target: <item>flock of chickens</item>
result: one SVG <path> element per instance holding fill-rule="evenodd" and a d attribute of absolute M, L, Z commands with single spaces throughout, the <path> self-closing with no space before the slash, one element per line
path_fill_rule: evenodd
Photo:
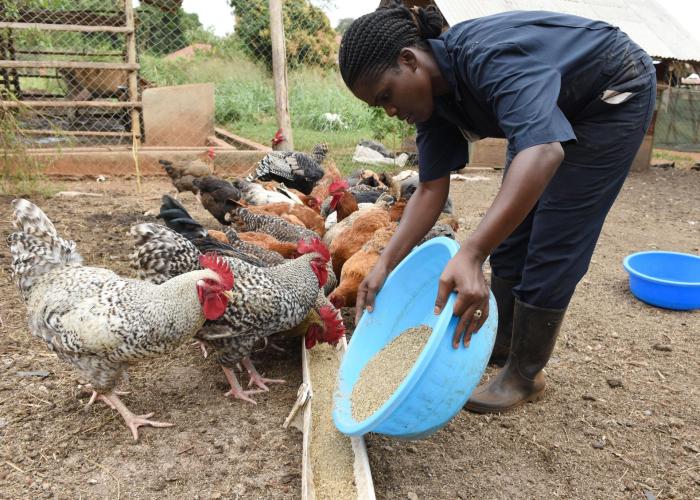
<path fill-rule="evenodd" d="M 121 401 L 116 387 L 125 379 L 127 366 L 138 360 L 169 352 L 193 337 L 222 369 L 231 387 L 225 395 L 254 403 L 251 395 L 268 389 L 267 384 L 285 382 L 261 377 L 249 358 L 252 352 L 278 336 L 304 336 L 307 349 L 321 342 L 336 344 L 345 333 L 339 308 L 354 305 L 359 284 L 370 271 L 398 225 L 406 202 L 417 186 L 417 176 L 409 170 L 395 176 L 363 170 L 345 179 L 327 155 L 327 147 L 320 143 L 311 154 L 296 152 L 271 152 L 262 159 L 249 177 L 226 180 L 213 175 L 213 149 L 205 159 L 179 163 L 160 160 L 178 193 L 189 190 L 222 226 L 207 229 L 190 215 L 178 198 L 163 196 L 159 217 L 165 224 L 143 223 L 131 227 L 135 248 L 130 260 L 140 279 L 123 278 L 106 269 L 84 266 L 74 242 L 62 239 L 41 209 L 23 198 L 13 201 L 15 232 L 7 238 L 12 257 L 12 275 L 27 305 L 30 330 L 63 360 L 72 364 L 94 389 L 89 404 L 99 399 L 118 411 L 137 440 L 139 426 L 165 427 L 173 424 L 150 420 L 153 414 L 135 415 Z M 454 238 L 458 226 L 447 202 L 446 212 L 426 238 L 442 235 Z M 245 368 L 255 389 L 243 389 L 233 370 L 239 364 Z"/>

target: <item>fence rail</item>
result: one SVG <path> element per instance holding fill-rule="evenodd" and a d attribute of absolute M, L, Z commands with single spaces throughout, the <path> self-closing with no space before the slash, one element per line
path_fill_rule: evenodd
<path fill-rule="evenodd" d="M 183 148 L 193 151 L 226 147 L 246 158 L 256 157 L 243 152 L 265 150 L 275 145 L 308 152 L 318 142 L 327 142 L 332 156 L 348 163 L 359 139 L 382 139 L 390 149 L 399 149 L 402 137 L 412 129 L 368 108 L 347 90 L 336 67 L 341 32 L 333 28 L 325 10 L 329 0 L 206 0 L 227 4 L 232 12 L 232 33 L 220 37 L 203 27 L 196 15 L 183 11 L 178 0 L 142 1 L 134 8 L 131 0 L 0 0 L 0 70 L 0 113 L 11 113 L 16 124 L 15 139 L 26 151 L 45 148 L 62 153 L 69 149 L 106 147 L 107 152 L 117 147 L 130 149 Z M 123 173 L 131 173 L 134 165 L 125 165 Z"/>

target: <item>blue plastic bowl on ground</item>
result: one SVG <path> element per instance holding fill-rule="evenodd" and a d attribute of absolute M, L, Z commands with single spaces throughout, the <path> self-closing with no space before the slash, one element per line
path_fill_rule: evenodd
<path fill-rule="evenodd" d="M 379 433 L 405 439 L 420 439 L 430 435 L 445 425 L 460 411 L 479 381 L 486 367 L 494 344 L 497 321 L 497 309 L 494 297 L 490 296 L 489 317 L 479 331 L 473 335 L 469 347 L 452 348 L 452 337 L 458 321 L 452 314 L 456 294 L 452 293 L 440 316 L 433 313 L 439 278 L 449 260 L 459 250 L 459 245 L 451 239 L 439 237 L 425 243 L 412 251 L 389 276 L 376 298 L 374 312 L 364 313 L 353 334 L 338 374 L 338 389 L 335 394 L 333 416 L 336 427 L 347 436 L 358 436 L 370 432 Z M 361 371 L 368 361 L 395 337 L 408 328 L 423 325 L 433 327 L 432 334 L 411 370 L 393 395 L 372 415 L 363 421 L 355 421 L 352 416 L 350 396 Z"/>
<path fill-rule="evenodd" d="M 663 251 L 646 251 L 632 254 L 626 257 L 623 262 L 623 266 L 629 274 L 629 282 L 632 293 L 641 300 L 655 306 L 677 310 L 687 310 L 700 308 L 700 257 L 683 253 Z"/>

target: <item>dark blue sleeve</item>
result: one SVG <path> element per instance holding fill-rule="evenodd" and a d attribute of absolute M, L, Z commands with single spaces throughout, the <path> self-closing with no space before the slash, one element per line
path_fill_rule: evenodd
<path fill-rule="evenodd" d="M 417 132 L 416 143 L 417 141 L 419 169 L 419 178 L 421 182 L 433 180 L 449 175 L 451 171 L 461 169 L 468 163 L 469 155 L 468 143 L 457 126 L 435 113 L 428 121 L 416 124 Z"/>
<path fill-rule="evenodd" d="M 554 68 L 526 52 L 517 43 L 503 43 L 490 46 L 478 46 L 470 51 L 468 64 L 460 65 L 464 72 L 463 77 L 469 80 L 473 87 L 490 106 L 498 121 L 501 129 L 512 146 L 515 154 L 534 145 L 556 142 L 564 143 L 577 140 L 571 125 L 557 104 L 561 86 L 561 74 Z"/>

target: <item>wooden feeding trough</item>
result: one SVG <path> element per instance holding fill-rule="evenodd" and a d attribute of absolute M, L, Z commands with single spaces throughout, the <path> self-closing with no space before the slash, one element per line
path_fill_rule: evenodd
<path fill-rule="evenodd" d="M 299 389 L 297 400 L 283 427 L 293 425 L 303 431 L 302 462 L 302 500 L 321 500 L 357 498 L 359 500 L 375 500 L 374 487 L 365 443 L 363 437 L 350 438 L 340 433 L 334 426 L 331 413 L 337 373 L 343 356 L 348 346 L 344 336 L 336 348 L 325 344 L 318 345 L 307 351 L 302 338 L 302 362 L 303 382 Z"/>

